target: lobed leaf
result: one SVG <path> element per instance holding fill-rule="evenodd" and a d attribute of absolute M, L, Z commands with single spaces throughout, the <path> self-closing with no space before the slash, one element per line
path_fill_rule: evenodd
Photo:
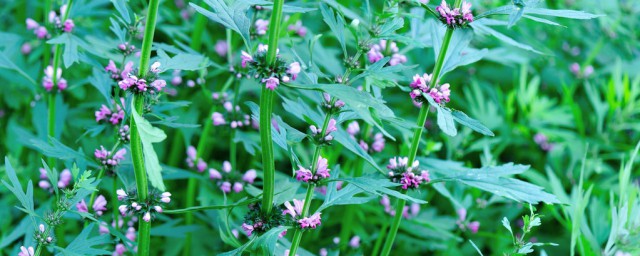
<path fill-rule="evenodd" d="M 131 111 L 132 115 L 135 121 L 142 144 L 144 159 L 144 164 L 150 183 L 159 190 L 164 191 L 165 189 L 161 173 L 162 169 L 155 151 L 152 144 L 163 141 L 166 137 L 166 135 L 163 130 L 152 126 L 148 121 L 138 114 L 133 106 L 133 102 L 132 100 Z"/>

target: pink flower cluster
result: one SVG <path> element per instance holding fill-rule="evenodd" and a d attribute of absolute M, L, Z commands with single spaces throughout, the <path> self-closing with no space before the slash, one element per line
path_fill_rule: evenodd
<path fill-rule="evenodd" d="M 221 57 L 226 57 L 228 49 L 229 49 L 226 40 L 218 40 L 215 45 L 214 49 L 217 54 Z"/>
<path fill-rule="evenodd" d="M 130 142 L 130 129 L 129 125 L 125 124 L 120 128 L 118 132 L 119 136 L 119 140 L 125 144 Z"/>
<path fill-rule="evenodd" d="M 20 252 L 18 252 L 18 256 L 33 256 L 35 255 L 34 248 L 31 246 L 27 247 L 23 246 L 20 247 Z"/>
<path fill-rule="evenodd" d="M 103 195 L 99 195 L 95 200 L 92 207 L 94 211 L 98 216 L 102 216 L 107 209 L 106 207 L 107 203 L 106 199 Z M 77 211 L 80 212 L 89 213 L 88 208 L 84 199 L 77 203 L 76 205 Z"/>
<path fill-rule="evenodd" d="M 103 120 L 107 121 L 113 125 L 117 125 L 124 119 L 125 113 L 123 109 L 121 108 L 119 104 L 115 104 L 116 108 L 117 109 L 109 109 L 109 107 L 103 104 L 99 110 L 95 112 L 96 122 L 100 123 Z"/>
<path fill-rule="evenodd" d="M 459 218 L 456 222 L 460 230 L 464 231 L 468 229 L 470 232 L 474 234 L 478 232 L 480 226 L 480 222 L 476 221 L 468 222 L 466 216 L 467 218 L 467 210 L 464 208 L 460 208 L 457 212 Z"/>
<path fill-rule="evenodd" d="M 134 52 L 136 48 L 135 45 L 131 45 L 127 42 L 126 42 L 118 45 L 118 50 L 120 50 L 122 54 L 123 54 L 126 56 L 130 55 Z M 113 61 L 110 61 L 110 65 L 111 63 Z"/>
<path fill-rule="evenodd" d="M 212 121 L 214 126 L 229 125 L 233 129 L 245 127 L 251 127 L 258 130 L 259 126 L 256 121 L 252 120 L 250 116 L 241 112 L 240 106 L 236 105 L 234 106 L 232 102 L 227 99 L 227 94 L 223 92 L 222 96 L 218 93 L 213 93 L 212 96 L 215 102 L 220 102 L 226 111 L 227 112 L 213 112 L 211 116 Z M 227 119 L 233 119 L 234 117 L 238 119 L 227 122 Z"/>
<path fill-rule="evenodd" d="M 266 89 L 275 90 L 281 81 L 286 83 L 296 79 L 301 70 L 301 65 L 297 62 L 292 62 L 284 71 L 285 66 L 280 66 L 277 68 L 268 68 L 270 74 L 265 74 L 259 73 L 255 74 L 255 78 L 261 78 L 260 81 L 265 84 Z M 255 66 L 259 69 L 265 69 L 260 65 L 266 65 L 266 63 L 261 63 L 266 60 L 266 54 L 268 50 L 268 45 L 259 44 L 255 57 L 244 51 L 241 52 L 241 66 L 244 68 Z M 277 63 L 281 62 L 285 65 L 283 60 L 279 60 Z M 272 70 L 283 70 L 276 72 Z M 279 52 L 278 48 L 277 52 Z"/>
<path fill-rule="evenodd" d="M 589 65 L 584 68 L 584 70 L 582 70 L 581 65 L 575 62 L 571 64 L 569 69 L 574 76 L 578 78 L 586 78 L 592 75 L 594 71 L 594 70 L 593 66 Z"/>
<path fill-rule="evenodd" d="M 261 19 L 257 19 L 254 25 L 255 25 L 255 30 L 257 35 L 265 35 L 267 32 L 269 24 L 269 21 L 267 20 Z"/>
<path fill-rule="evenodd" d="M 146 222 L 150 222 L 152 218 L 152 213 L 162 213 L 163 209 L 158 203 L 164 203 L 166 204 L 171 202 L 171 192 L 164 192 L 160 194 L 151 193 L 149 199 L 145 202 L 136 202 L 135 198 L 130 198 L 130 196 L 127 192 L 122 189 L 116 190 L 116 193 L 119 201 L 124 201 L 128 204 L 119 205 L 118 209 L 122 216 L 126 216 L 130 212 L 135 213 L 143 216 L 142 219 Z"/>
<path fill-rule="evenodd" d="M 413 203 L 409 206 L 404 206 L 402 214 L 403 218 L 408 219 L 415 217 L 419 214 L 420 210 L 420 205 L 416 203 Z M 390 199 L 387 195 L 383 195 L 380 204 L 384 207 L 384 211 L 388 214 L 392 216 L 395 216 L 396 212 L 394 208 L 391 206 Z"/>
<path fill-rule="evenodd" d="M 310 127 L 311 133 L 315 140 L 319 143 L 325 143 L 329 142 L 333 140 L 333 135 L 331 135 L 332 132 L 337 131 L 337 129 L 336 125 L 337 121 L 336 120 L 332 118 L 328 123 L 326 130 L 327 131 L 322 131 L 322 129 L 315 126 L 316 125 L 311 125 Z"/>
<path fill-rule="evenodd" d="M 113 60 L 109 60 L 109 62 L 105 69 L 106 72 L 110 73 L 112 79 L 116 81 L 120 81 L 128 77 L 129 75 L 133 70 L 133 66 L 134 62 L 130 61 L 126 63 L 122 70 L 119 70 L 116 66 L 115 62 Z"/>
<path fill-rule="evenodd" d="M 100 146 L 100 149 L 96 149 L 94 153 L 94 155 L 99 162 L 103 165 L 108 168 L 113 168 L 119 164 L 121 160 L 123 160 L 126 153 L 126 149 L 124 148 L 121 149 L 116 152 L 112 156 L 112 152 L 108 151 L 102 146 Z"/>
<path fill-rule="evenodd" d="M 534 135 L 534 142 L 544 151 L 550 151 L 553 149 L 554 145 L 553 143 L 549 142 L 548 137 L 541 133 L 538 133 Z"/>
<path fill-rule="evenodd" d="M 308 31 L 306 27 L 304 26 L 303 25 L 301 20 L 299 20 L 294 24 L 292 24 L 288 26 L 288 31 L 293 32 L 299 36 L 301 37 L 305 37 Z"/>
<path fill-rule="evenodd" d="M 61 91 L 65 90 L 67 87 L 67 81 L 63 78 L 62 77 L 62 69 L 58 67 L 55 73 L 55 80 L 54 77 L 54 69 L 50 64 L 44 71 L 44 75 L 42 84 L 46 91 L 49 92 L 53 89 L 54 85 L 54 81 L 56 82 L 55 86 L 57 86 L 58 90 Z"/>
<path fill-rule="evenodd" d="M 450 101 L 450 86 L 448 83 L 441 85 L 434 85 L 433 87 L 430 85 L 434 84 L 432 80 L 432 75 L 426 73 L 421 76 L 417 73 L 413 78 L 413 80 L 410 86 L 412 89 L 410 95 L 416 105 L 421 105 L 424 100 L 423 92 L 427 94 L 437 103 L 445 103 Z"/>
<path fill-rule="evenodd" d="M 305 228 L 310 229 L 314 229 L 321 224 L 321 213 L 317 212 L 307 217 L 303 217 L 302 214 L 304 204 L 304 200 L 299 200 L 293 199 L 293 205 L 288 201 L 284 203 L 286 209 L 283 211 L 283 215 L 287 214 L 300 225 L 300 228 L 305 229 Z"/>
<path fill-rule="evenodd" d="M 64 22 L 61 20 L 65 17 L 67 9 L 67 5 L 62 5 L 60 9 L 60 15 L 58 15 L 55 11 L 51 11 L 48 16 L 49 22 L 55 26 L 57 28 L 67 33 L 71 32 L 75 26 L 73 20 L 69 19 L 64 20 Z"/>
<path fill-rule="evenodd" d="M 436 7 L 436 11 L 440 14 L 440 20 L 445 23 L 450 27 L 463 27 L 467 25 L 475 19 L 471 11 L 471 3 L 464 1 L 463 0 L 461 8 L 457 8 L 451 9 L 445 0 L 442 0 L 441 4 Z"/>
<path fill-rule="evenodd" d="M 125 233 L 125 237 L 132 242 L 135 242 L 137 237 L 137 232 L 134 225 L 137 220 L 134 216 L 133 220 L 128 222 L 128 227 Z M 122 242 L 115 245 L 115 249 L 112 255 L 116 256 L 120 256 L 124 255 L 127 250 L 126 246 Z M 99 233 L 102 235 L 108 234 L 110 233 L 107 222 L 101 222 L 99 226 Z M 111 225 L 111 227 L 119 229 L 123 227 L 124 221 L 121 219 L 119 219 L 117 228 L 114 220 Z M 133 248 L 135 253 L 137 251 L 137 246 Z"/>
<path fill-rule="evenodd" d="M 299 165 L 299 169 L 296 172 L 296 178 L 298 181 L 309 182 L 317 182 L 321 180 L 321 179 L 325 179 L 330 177 L 330 169 L 328 169 L 328 160 L 322 157 L 319 157 L 316 166 L 315 173 L 308 169 L 304 167 Z"/>
<path fill-rule="evenodd" d="M 46 27 L 39 24 L 34 20 L 30 18 L 26 18 L 26 26 L 28 30 L 33 30 L 34 33 L 38 39 L 42 39 L 49 38 L 50 36 L 48 32 Z"/>
<path fill-rule="evenodd" d="M 141 93 L 148 92 L 152 94 L 161 92 L 166 85 L 166 81 L 157 77 L 157 74 L 161 72 L 159 62 L 154 62 L 151 66 L 150 70 L 151 74 L 155 74 L 156 77 L 140 78 L 134 75 L 130 74 L 122 80 L 118 82 L 119 87 L 123 90 L 127 90 L 131 89 L 132 92 L 137 93 Z M 149 84 L 147 79 L 153 79 Z"/>
<path fill-rule="evenodd" d="M 190 145 L 187 149 L 187 157 L 186 162 L 189 168 L 193 168 L 195 167 L 198 172 L 202 172 L 207 169 L 207 164 L 202 158 L 198 158 L 196 162 L 197 152 L 197 151 L 195 147 Z"/>
<path fill-rule="evenodd" d="M 357 141 L 362 149 L 369 152 L 369 153 L 380 152 L 384 149 L 385 145 L 385 140 L 383 134 L 378 132 L 371 139 L 371 133 L 367 134 L 360 134 L 360 129 L 359 125 L 357 121 L 352 121 L 348 126 L 346 130 L 349 135 L 355 140 Z"/>
<path fill-rule="evenodd" d="M 389 178 L 394 182 L 400 183 L 402 188 L 406 190 L 410 188 L 418 188 L 422 183 L 426 182 L 430 182 L 429 172 L 425 170 L 418 172 L 421 174 L 416 175 L 413 170 L 419 168 L 419 163 L 416 159 L 409 167 L 407 157 L 395 157 L 390 159 L 386 169 L 390 170 L 388 174 Z"/>
<path fill-rule="evenodd" d="M 336 99 L 335 100 L 332 105 L 332 100 L 333 100 L 329 94 L 327 93 L 323 93 L 323 97 L 324 101 L 322 102 L 322 106 L 326 109 L 330 111 L 338 110 L 342 108 L 345 104 L 342 100 Z"/>
<path fill-rule="evenodd" d="M 379 61 L 385 57 L 385 54 L 392 56 L 387 65 L 393 66 L 407 62 L 407 57 L 404 55 L 399 53 L 399 49 L 395 42 L 389 42 L 383 39 L 377 44 L 370 45 L 370 49 L 367 53 L 367 57 L 370 63 L 375 63 Z M 389 44 L 387 48 L 387 43 Z"/>
<path fill-rule="evenodd" d="M 244 187 L 243 182 L 247 184 L 253 184 L 257 176 L 257 172 L 255 170 L 251 169 L 245 172 L 242 176 L 242 181 L 238 180 L 237 179 L 234 174 L 231 173 L 232 169 L 231 163 L 225 160 L 222 165 L 222 173 L 217 170 L 213 168 L 209 168 L 209 178 L 216 181 L 221 190 L 225 193 L 229 193 L 233 190 L 235 193 L 239 193 L 243 191 Z"/>
<path fill-rule="evenodd" d="M 68 170 L 70 169 L 64 169 L 59 175 L 57 184 L 58 188 L 62 189 L 67 187 L 71 184 L 72 178 L 72 173 Z M 38 183 L 39 187 L 50 192 L 53 192 L 53 189 L 49 181 L 46 170 L 45 168 L 39 168 L 40 176 L 39 175 L 40 180 Z"/>

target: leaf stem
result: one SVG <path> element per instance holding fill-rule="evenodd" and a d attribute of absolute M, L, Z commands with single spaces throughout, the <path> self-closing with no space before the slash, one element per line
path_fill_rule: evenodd
<path fill-rule="evenodd" d="M 406 200 L 398 199 L 396 206 L 396 215 L 395 215 L 382 251 L 380 255 L 386 256 L 390 253 L 402 219 L 402 212 L 406 204 Z M 420 141 L 424 128 L 424 124 L 427 118 L 430 106 L 426 103 L 424 103 L 421 108 L 417 122 L 417 127 L 414 133 L 408 158 L 408 164 L 412 163 L 416 157 Z M 432 76 L 432 84 L 436 86 L 444 63 L 445 58 L 454 30 L 450 28 L 447 28 L 440 51 L 437 58 Z M 456 0 L 456 6 L 459 7 L 460 1 Z M 406 189 L 401 193 L 406 194 Z"/>
<path fill-rule="evenodd" d="M 131 127 L 130 133 L 131 139 L 130 143 L 131 147 L 133 164 L 138 196 L 140 201 L 145 202 L 148 196 L 148 179 L 144 164 L 141 140 L 140 136 L 138 132 L 138 128 L 134 118 L 131 118 L 130 128 Z M 146 20 L 146 24 L 141 52 L 141 57 L 139 67 L 139 77 L 145 77 L 149 69 L 149 64 L 153 40 L 156 26 L 157 14 L 159 7 L 159 0 L 150 0 L 149 2 Z M 138 255 L 150 255 L 149 247 L 150 243 L 150 232 L 151 222 L 139 221 L 138 236 Z M 135 109 L 141 116 L 145 113 L 143 111 L 144 105 L 144 94 L 135 94 L 133 99 Z"/>
<path fill-rule="evenodd" d="M 274 91 L 263 87 L 260 102 L 260 129 L 262 152 L 262 160 L 264 176 L 263 187 L 263 194 L 262 207 L 263 213 L 267 215 L 271 213 L 273 207 L 273 203 L 275 182 L 275 167 L 273 151 L 273 143 L 271 131 L 272 130 L 271 119 L 273 107 L 273 103 Z M 276 56 L 277 52 L 279 35 L 282 17 L 282 8 L 285 0 L 275 0 L 270 22 L 271 26 L 269 30 L 269 40 L 267 54 L 267 64 L 272 67 L 276 60 Z"/>

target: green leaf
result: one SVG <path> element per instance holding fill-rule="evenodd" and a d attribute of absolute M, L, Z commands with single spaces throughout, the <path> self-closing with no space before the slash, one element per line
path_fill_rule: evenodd
<path fill-rule="evenodd" d="M 508 221 L 507 217 L 503 217 L 502 222 L 502 224 L 511 234 L 513 237 L 513 232 L 511 227 L 510 224 L 509 219 Z"/>
<path fill-rule="evenodd" d="M 570 10 L 563 10 L 565 9 L 557 10 L 543 8 L 529 7 L 525 7 L 525 14 L 532 14 L 546 16 L 558 17 L 572 19 L 581 19 L 583 20 L 588 19 L 592 19 L 605 16 L 603 15 L 593 14 L 582 11 Z"/>
<path fill-rule="evenodd" d="M 453 70 L 457 67 L 467 65 L 478 61 L 488 54 L 488 49 L 475 50 L 468 47 L 473 37 L 473 31 L 470 29 L 456 29 L 453 33 L 451 42 L 446 53 L 440 77 L 442 77 L 447 73 Z M 439 54 L 446 30 L 440 23 L 432 22 L 431 25 L 432 43 L 434 47 L 434 52 Z M 438 54 L 434 54 L 435 61 L 437 62 Z"/>
<path fill-rule="evenodd" d="M 329 7 L 324 3 L 320 3 L 320 10 L 322 15 L 325 22 L 330 28 L 333 33 L 332 33 L 338 40 L 343 50 L 344 55 L 345 59 L 348 55 L 346 47 L 346 43 L 344 29 L 345 31 L 345 22 L 343 17 L 340 13 L 334 14 L 333 9 Z"/>
<path fill-rule="evenodd" d="M 511 163 L 498 166 L 491 166 L 479 168 L 469 168 L 463 167 L 461 163 L 452 161 L 429 158 L 420 158 L 421 165 L 429 169 L 436 178 L 447 180 L 453 180 L 461 182 L 466 185 L 470 186 L 501 196 L 511 199 L 518 202 L 524 202 L 534 204 L 541 202 L 552 204 L 560 203 L 554 195 L 544 192 L 543 188 L 527 182 L 505 176 L 519 174 L 529 169 L 529 166 L 521 165 L 515 165 Z"/>
<path fill-rule="evenodd" d="M 47 41 L 47 43 L 52 44 L 64 44 L 63 60 L 66 68 L 68 68 L 74 63 L 79 61 L 78 49 L 79 45 L 85 43 L 81 39 L 74 35 L 70 33 L 65 33 Z"/>
<path fill-rule="evenodd" d="M 112 253 L 112 252 L 103 249 L 95 248 L 93 247 L 102 247 L 107 244 L 111 244 L 111 240 L 109 236 L 100 235 L 96 236 L 90 237 L 89 236 L 93 229 L 96 223 L 92 223 L 82 230 L 82 232 L 65 248 L 55 247 L 62 252 L 56 254 L 57 256 L 64 255 L 76 256 L 89 255 L 108 255 Z"/>
<path fill-rule="evenodd" d="M 29 85 L 30 85 L 28 88 L 35 91 L 35 88 L 38 86 L 36 82 L 26 73 L 12 61 L 2 52 L 0 52 L 0 68 L 3 68 L 15 71 L 23 77 L 29 81 Z"/>
<path fill-rule="evenodd" d="M 172 57 L 168 56 L 166 52 L 162 50 L 157 51 L 159 57 L 156 61 L 161 62 L 161 70 L 185 70 L 189 71 L 198 70 L 208 67 L 210 64 L 208 58 L 198 54 L 183 53 L 179 53 Z"/>
<path fill-rule="evenodd" d="M 29 140 L 30 144 L 29 146 L 37 150 L 43 154 L 47 156 L 64 160 L 68 160 L 77 162 L 81 166 L 88 165 L 94 167 L 99 167 L 96 163 L 88 159 L 85 155 L 81 150 L 76 151 L 63 144 L 59 141 L 53 137 L 49 137 L 50 144 L 47 142 L 38 138 L 34 138 Z"/>
<path fill-rule="evenodd" d="M 416 203 L 422 204 L 426 203 L 426 201 L 412 197 L 391 189 L 400 186 L 401 184 L 392 182 L 387 179 L 377 179 L 370 177 L 362 176 L 364 177 L 350 178 L 341 178 L 335 180 L 341 180 L 346 182 L 363 190 L 368 193 L 378 196 L 384 194 L 401 199 Z"/>
<path fill-rule="evenodd" d="M 271 252 L 275 251 L 275 247 L 281 233 L 291 227 L 285 226 L 278 226 L 280 227 L 273 228 L 267 232 L 256 238 L 254 243 L 253 244 L 253 248 L 256 249 L 259 247 L 263 248 L 263 250 L 267 252 Z"/>
<path fill-rule="evenodd" d="M 12 185 L 3 180 L 2 183 L 15 195 L 22 205 L 22 207 L 16 207 L 19 209 L 32 216 L 37 216 L 34 209 L 33 192 L 33 185 L 31 180 L 28 180 L 26 194 L 22 189 L 22 187 L 14 169 L 11 164 L 8 157 L 5 157 L 5 167 L 7 175 Z"/>
<path fill-rule="evenodd" d="M 469 240 L 469 241 L 474 248 L 478 253 L 481 256 L 483 256 L 483 254 L 479 248 L 477 246 L 472 240 Z"/>
<path fill-rule="evenodd" d="M 390 59 L 390 57 L 386 57 L 367 67 L 363 72 L 356 76 L 350 79 L 349 84 L 351 84 L 361 78 L 365 78 L 369 83 L 382 88 L 390 86 L 394 86 L 397 80 L 401 80 L 403 76 L 400 72 L 413 69 L 419 65 L 406 66 L 402 65 L 388 66 L 384 67 Z"/>
<path fill-rule="evenodd" d="M 251 4 L 244 1 L 234 1 L 229 7 L 224 0 L 203 0 L 214 12 L 209 11 L 193 3 L 189 3 L 196 11 L 204 15 L 210 19 L 238 33 L 242 37 L 247 48 L 249 48 L 250 42 L 250 36 L 249 31 L 252 24 L 246 13 Z"/>
<path fill-rule="evenodd" d="M 494 133 L 480 122 L 479 121 L 469 117 L 464 112 L 457 110 L 453 110 L 452 113 L 454 120 L 463 125 L 470 128 L 471 129 L 484 135 L 490 136 L 494 136 Z"/>
<path fill-rule="evenodd" d="M 361 193 L 365 191 L 361 189 L 354 185 L 349 184 L 338 191 L 337 182 L 333 181 L 329 181 L 327 188 L 325 197 L 323 203 L 316 211 L 319 212 L 329 207 L 336 205 L 363 204 L 376 198 L 376 196 L 358 197 L 354 196 Z M 339 178 L 340 170 L 340 166 L 335 166 L 331 171 L 331 177 L 335 179 Z"/>
<path fill-rule="evenodd" d="M 392 19 L 388 20 L 380 26 L 379 31 L 378 37 L 384 38 L 385 37 L 391 36 L 395 34 L 394 32 L 404 26 L 404 19 L 399 17 L 395 17 Z"/>
<path fill-rule="evenodd" d="M 113 82 L 109 75 L 99 69 L 95 68 L 94 67 L 92 76 L 88 78 L 88 83 L 92 86 L 96 88 L 105 99 L 106 104 L 110 107 L 112 106 L 111 95 L 112 84 Z"/>
<path fill-rule="evenodd" d="M 499 32 L 490 27 L 491 26 L 502 25 L 506 25 L 507 23 L 503 21 L 494 20 L 488 19 L 484 19 L 469 23 L 474 29 L 475 32 L 482 34 L 487 34 L 495 37 L 501 41 L 524 50 L 530 51 L 539 54 L 543 54 L 543 53 L 535 49 L 529 45 L 519 42 L 506 35 Z"/>
<path fill-rule="evenodd" d="M 179 219 L 174 219 L 176 220 L 171 220 L 164 223 L 160 225 L 156 225 L 152 228 L 150 232 L 152 236 L 158 236 L 172 238 L 184 238 L 187 233 L 193 232 L 198 230 L 203 227 L 196 225 L 183 225 L 179 226 L 178 224 L 183 220 Z"/>
<path fill-rule="evenodd" d="M 143 150 L 145 167 L 150 183 L 159 190 L 164 191 L 165 189 L 161 173 L 162 169 L 155 151 L 152 144 L 163 141 L 166 137 L 166 135 L 163 130 L 152 126 L 149 122 L 137 113 L 132 101 L 131 109 L 132 115 L 135 121 L 142 144 Z"/>
<path fill-rule="evenodd" d="M 442 107 L 438 107 L 437 110 L 437 123 L 441 130 L 446 134 L 450 136 L 455 137 L 457 134 L 457 130 L 455 126 L 453 117 L 450 110 L 446 108 Z"/>
<path fill-rule="evenodd" d="M 125 0 L 111 0 L 111 1 L 116 9 L 120 15 L 120 17 L 124 19 L 125 20 L 127 24 L 131 24 L 131 19 L 127 5 Z"/>
<path fill-rule="evenodd" d="M 56 195 L 58 195 L 59 191 L 58 190 L 58 173 L 55 169 L 54 167 L 53 171 L 42 158 L 41 160 L 42 164 L 46 171 L 48 179 L 49 179 L 51 185 L 54 189 Z"/>

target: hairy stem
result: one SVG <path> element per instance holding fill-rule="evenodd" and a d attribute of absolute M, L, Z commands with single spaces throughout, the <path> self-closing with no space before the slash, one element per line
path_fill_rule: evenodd
<path fill-rule="evenodd" d="M 262 152 L 262 158 L 264 177 L 262 209 L 266 215 L 270 214 L 273 207 L 273 203 L 275 182 L 275 167 L 273 151 L 273 143 L 271 131 L 272 130 L 271 119 L 273 107 L 273 102 L 274 92 L 263 86 L 260 101 L 260 129 Z M 270 22 L 271 26 L 269 30 L 269 39 L 267 55 L 267 63 L 270 67 L 275 64 L 278 45 L 278 41 L 282 17 L 282 8 L 285 0 L 275 0 Z"/>
<path fill-rule="evenodd" d="M 132 158 L 137 189 L 139 200 L 143 202 L 147 200 L 148 194 L 148 179 L 144 164 L 141 140 L 135 120 L 131 118 L 130 129 Z M 139 67 L 139 77 L 145 77 L 149 69 L 149 64 L 153 39 L 156 25 L 157 15 L 159 4 L 159 0 L 150 0 L 147 14 Z M 139 221 L 138 236 L 138 255 L 150 255 L 149 247 L 150 243 L 150 234 L 151 222 Z M 136 94 L 133 99 L 135 110 L 141 115 L 143 115 L 144 103 L 144 95 L 140 94 Z"/>
<path fill-rule="evenodd" d="M 396 214 L 390 227 L 389 233 L 382 249 L 381 255 L 386 256 L 390 253 L 402 219 L 402 213 L 407 201 L 399 199 L 396 204 Z M 415 160 L 422 135 L 425 121 L 426 121 L 429 110 L 429 104 L 424 102 L 422 108 L 421 106 L 419 117 L 416 123 L 418 127 L 415 131 L 412 139 L 411 146 L 408 158 L 408 163 L 410 164 Z M 443 39 L 443 43 L 437 58 L 432 76 L 432 84 L 436 85 L 443 66 L 446 53 L 454 31 L 452 28 L 448 28 Z M 456 7 L 459 7 L 459 1 L 456 1 Z M 406 194 L 406 189 L 401 193 Z"/>

